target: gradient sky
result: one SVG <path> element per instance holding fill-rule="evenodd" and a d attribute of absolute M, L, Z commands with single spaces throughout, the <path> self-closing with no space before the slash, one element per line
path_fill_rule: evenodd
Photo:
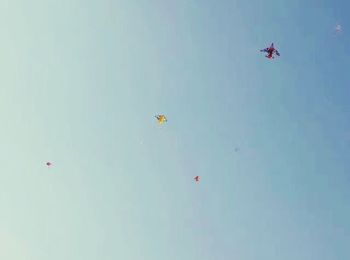
<path fill-rule="evenodd" d="M 349 66 L 350 41 L 349 0 L 279 0 L 271 1 L 147 0 L 2 0 L 0 4 L 0 69 L 0 115 L 2 123 L 0 130 L 0 260 L 219 260 L 342 260 L 350 258 L 350 139 Z M 271 61 L 258 51 L 274 41 L 282 56 Z M 161 127 L 156 124 L 154 114 L 166 114 L 169 122 Z M 334 30 L 337 23 L 342 25 L 343 33 L 336 35 Z M 197 175 L 203 178 L 198 185 L 192 178 Z M 55 164 L 50 170 L 45 166 L 46 160 Z"/>

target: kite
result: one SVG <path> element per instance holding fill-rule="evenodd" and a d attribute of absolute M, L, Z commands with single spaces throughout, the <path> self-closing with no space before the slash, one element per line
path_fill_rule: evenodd
<path fill-rule="evenodd" d="M 196 182 L 199 182 L 200 178 L 201 177 L 197 176 L 194 178 Z"/>
<path fill-rule="evenodd" d="M 167 117 L 166 119 L 165 115 L 157 115 L 155 116 L 158 121 L 159 124 L 163 124 L 163 123 L 167 122 Z"/>
<path fill-rule="evenodd" d="M 335 30 L 338 34 L 339 33 L 342 31 L 342 28 L 340 24 L 337 24 L 335 28 Z"/>
<path fill-rule="evenodd" d="M 260 52 L 265 52 L 268 54 L 264 57 L 271 59 L 271 58 L 274 59 L 274 56 L 272 55 L 277 54 L 275 55 L 280 56 L 280 54 L 277 49 L 274 48 L 274 44 L 273 43 L 270 45 L 271 46 L 264 49 L 260 50 Z"/>

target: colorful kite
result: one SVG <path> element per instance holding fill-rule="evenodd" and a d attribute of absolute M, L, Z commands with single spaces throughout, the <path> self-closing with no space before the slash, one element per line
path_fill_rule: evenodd
<path fill-rule="evenodd" d="M 159 124 L 163 124 L 163 123 L 167 122 L 167 117 L 166 119 L 165 115 L 157 115 L 155 116 L 158 121 Z"/>
<path fill-rule="evenodd" d="M 271 46 L 264 49 L 260 50 L 260 52 L 265 52 L 268 54 L 264 57 L 271 59 L 271 58 L 274 59 L 274 56 L 272 55 L 277 54 L 275 55 L 280 56 L 280 54 L 277 49 L 274 48 L 274 44 L 273 43 L 270 45 Z"/>

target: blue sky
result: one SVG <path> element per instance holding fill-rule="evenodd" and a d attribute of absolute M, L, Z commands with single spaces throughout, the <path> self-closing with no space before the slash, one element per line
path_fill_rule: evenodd
<path fill-rule="evenodd" d="M 45 0 L 21 1 L 0 2 L 1 51 L 0 106 L 1 126 L 0 203 L 0 258 L 10 260 L 82 259 L 219 260 L 233 259 L 248 260 L 311 260 L 343 260 L 349 258 L 350 224 L 349 184 L 350 148 L 349 62 L 348 3 L 344 1 L 219 1 L 104 0 L 96 1 L 66 0 L 59 1 Z M 280 50 L 281 57 L 271 61 L 258 51 L 272 43 Z M 166 114 L 169 122 L 161 127 L 156 124 L 154 114 Z M 344 30 L 340 35 L 335 35 L 334 29 L 339 22 Z M 198 185 L 192 180 L 197 174 L 202 178 Z M 55 165 L 49 169 L 44 165 L 49 160 Z"/>

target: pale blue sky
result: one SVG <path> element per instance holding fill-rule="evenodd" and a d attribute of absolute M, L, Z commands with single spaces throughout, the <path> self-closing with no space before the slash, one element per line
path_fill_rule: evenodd
<path fill-rule="evenodd" d="M 0 259 L 13 260 L 116 260 L 258 260 L 342 260 L 350 258 L 350 171 L 350 167 L 349 42 L 348 2 L 344 0 L 275 1 L 119 0 L 84 1 L 80 0 L 5 0 L 0 2 L 0 69 L 0 113 L 2 124 L 0 131 Z M 258 51 L 272 43 L 279 49 L 282 56 L 272 61 Z M 159 113 L 168 115 L 168 123 L 161 127 L 156 124 L 154 115 Z M 344 31 L 335 36 L 334 29 L 339 22 Z M 192 179 L 199 174 L 203 179 L 197 185 Z M 55 166 L 48 170 L 45 161 L 51 161 Z"/>

